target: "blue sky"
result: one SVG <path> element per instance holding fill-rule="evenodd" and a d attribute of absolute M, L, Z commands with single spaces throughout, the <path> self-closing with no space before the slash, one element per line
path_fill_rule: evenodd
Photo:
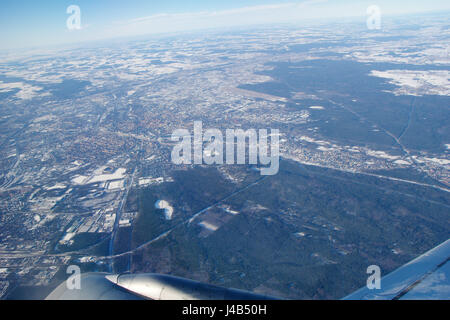
<path fill-rule="evenodd" d="M 366 10 L 369 5 L 378 5 L 383 14 L 404 14 L 428 11 L 450 11 L 450 1 L 446 0 L 370 0 L 287 0 L 283 1 L 269 0 L 200 0 L 194 1 L 176 0 L 155 1 L 151 0 L 3 0 L 0 3 L 0 49 L 5 49 L 42 46 L 105 39 L 121 36 L 129 36 L 194 30 L 266 23 L 289 22 L 299 23 L 303 20 L 312 18 L 337 19 L 347 17 L 360 17 L 365 20 Z M 65 23 L 69 16 L 66 12 L 69 5 L 79 5 L 81 12 L 81 30 L 68 30 Z"/>

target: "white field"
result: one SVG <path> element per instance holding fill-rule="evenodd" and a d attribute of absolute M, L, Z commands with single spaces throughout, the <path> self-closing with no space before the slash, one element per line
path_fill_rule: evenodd
<path fill-rule="evenodd" d="M 425 157 L 424 159 L 428 161 L 433 162 L 437 164 L 444 165 L 448 165 L 450 164 L 450 160 L 446 159 L 435 158 L 431 158 Z"/>
<path fill-rule="evenodd" d="M 86 176 L 78 175 L 73 178 L 72 177 L 72 182 L 75 184 L 83 184 L 84 182 L 87 178 Z"/>
<path fill-rule="evenodd" d="M 450 95 L 450 83 L 449 79 L 450 75 L 449 71 L 445 70 L 420 71 L 404 70 L 395 70 L 379 71 L 373 70 L 369 75 L 383 78 L 391 80 L 388 82 L 401 87 L 393 92 L 396 94 L 403 95 L 415 95 L 430 94 L 448 96 Z"/>
<path fill-rule="evenodd" d="M 121 189 L 124 187 L 124 180 L 117 180 L 115 181 L 111 181 L 108 185 L 108 190 Z"/>
<path fill-rule="evenodd" d="M 141 177 L 143 178 L 139 178 L 139 186 L 143 186 L 153 184 L 157 184 L 165 182 L 163 177 L 151 178 L 153 177 Z"/>
<path fill-rule="evenodd" d="M 155 204 L 155 208 L 160 209 L 164 209 L 165 215 L 166 220 L 170 220 L 172 219 L 173 209 L 167 201 L 163 200 L 157 200 Z"/>
<path fill-rule="evenodd" d="M 18 89 L 21 91 L 18 91 L 15 95 L 17 98 L 25 100 L 33 98 L 33 97 L 38 95 L 42 96 L 44 95 L 48 95 L 48 93 L 36 93 L 44 88 L 35 86 L 20 82 L 8 83 L 4 83 L 0 81 L 0 92 L 8 92 L 13 90 L 14 89 Z"/>
<path fill-rule="evenodd" d="M 68 232 L 68 234 L 67 232 L 61 241 L 68 241 L 72 239 L 74 237 L 75 233 Z"/>
<path fill-rule="evenodd" d="M 368 150 L 367 153 L 369 155 L 376 158 L 379 158 L 391 160 L 395 160 L 399 158 L 398 156 L 394 156 L 390 155 L 387 153 L 383 151 L 380 151 Z"/>
<path fill-rule="evenodd" d="M 198 224 L 201 226 L 211 231 L 216 231 L 218 228 L 219 227 L 209 222 L 205 221 L 202 221 Z"/>
<path fill-rule="evenodd" d="M 325 108 L 322 106 L 311 106 L 308 108 L 318 110 L 322 110 Z"/>
<path fill-rule="evenodd" d="M 49 190 L 62 189 L 66 188 L 66 185 L 65 185 L 61 183 L 58 183 L 54 185 L 54 186 L 46 188 L 44 189 Z"/>
<path fill-rule="evenodd" d="M 125 176 L 126 169 L 124 168 L 119 168 L 112 174 L 104 174 L 96 175 L 87 182 L 89 183 L 102 182 L 106 181 L 123 179 Z"/>
<path fill-rule="evenodd" d="M 410 165 L 411 163 L 407 161 L 403 160 L 398 159 L 400 160 L 395 160 L 394 163 L 401 165 Z"/>
<path fill-rule="evenodd" d="M 94 171 L 94 173 L 93 177 L 90 177 L 82 175 L 77 175 L 72 178 L 72 182 L 75 184 L 81 185 L 85 184 L 101 182 L 105 182 L 115 180 L 123 180 L 125 177 L 126 168 L 118 168 L 114 173 L 110 174 L 95 174 L 103 171 L 105 167 L 103 167 Z"/>

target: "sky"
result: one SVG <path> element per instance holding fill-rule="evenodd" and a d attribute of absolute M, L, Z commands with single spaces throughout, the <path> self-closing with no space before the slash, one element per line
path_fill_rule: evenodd
<path fill-rule="evenodd" d="M 371 5 L 376 5 L 380 8 L 382 15 L 390 15 L 437 11 L 441 12 L 450 11 L 450 0 L 370 0 L 286 0 L 282 1 L 270 0 L 161 0 L 157 1 L 151 0 L 0 0 L 0 50 L 20 48 L 39 47 L 131 36 L 151 34 L 173 33 L 206 29 L 289 22 L 298 23 L 312 19 L 338 20 L 348 17 L 360 17 L 364 20 L 367 15 L 366 10 Z M 70 5 L 76 5 L 80 10 L 79 29 L 68 29 L 67 21 L 74 13 L 66 13 Z M 77 21 L 71 18 L 71 22 Z"/>

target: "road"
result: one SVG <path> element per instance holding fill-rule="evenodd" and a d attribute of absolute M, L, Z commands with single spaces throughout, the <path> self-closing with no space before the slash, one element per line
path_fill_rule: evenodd
<path fill-rule="evenodd" d="M 128 197 L 129 192 L 133 184 L 135 176 L 137 171 L 135 167 L 130 179 L 129 177 L 126 182 L 126 189 L 117 210 L 116 214 L 116 218 L 114 223 L 113 232 L 112 230 L 109 246 L 109 256 L 113 256 L 114 252 L 114 243 L 119 225 L 120 220 L 122 215 L 124 206 Z M 110 272 L 114 272 L 113 268 L 114 268 L 113 264 L 113 260 L 112 258 L 109 262 L 109 266 L 108 267 Z"/>

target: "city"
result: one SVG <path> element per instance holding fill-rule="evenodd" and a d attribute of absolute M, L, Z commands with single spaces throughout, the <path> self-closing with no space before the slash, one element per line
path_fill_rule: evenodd
<path fill-rule="evenodd" d="M 209 239 L 247 215 L 261 218 L 255 225 L 247 220 L 252 240 L 252 227 L 266 233 L 270 224 L 276 225 L 271 231 L 276 240 L 261 237 L 261 243 L 282 241 L 284 248 L 297 244 L 316 266 L 351 266 L 350 255 L 357 265 L 385 254 L 382 264 L 389 271 L 445 240 L 450 228 L 448 216 L 450 183 L 449 96 L 449 31 L 446 18 L 425 17 L 420 29 L 405 22 L 400 24 L 386 20 L 384 32 L 367 30 L 365 24 L 349 23 L 301 27 L 285 26 L 239 29 L 227 32 L 212 31 L 168 37 L 94 44 L 19 57 L 5 53 L 0 56 L 0 281 L 0 298 L 16 293 L 20 287 L 51 287 L 54 281 L 65 277 L 68 264 L 81 265 L 83 270 L 171 272 L 204 281 L 293 298 L 338 298 L 362 286 L 363 275 L 356 276 L 341 288 L 328 289 L 322 280 L 307 284 L 317 290 L 299 288 L 299 282 L 273 278 L 278 266 L 264 268 L 259 258 L 229 257 L 234 270 L 222 270 L 212 252 L 220 249 L 219 241 L 192 250 L 205 258 L 191 264 L 167 251 L 161 243 Z M 273 177 L 261 177 L 253 165 L 214 165 L 176 164 L 171 161 L 172 133 L 178 129 L 192 130 L 195 121 L 200 120 L 205 128 L 230 129 L 275 129 L 280 131 L 281 172 Z M 394 242 L 389 248 L 380 238 L 358 248 L 357 230 L 381 218 L 376 216 L 350 224 L 332 216 L 313 215 L 312 200 L 296 200 L 296 194 L 311 192 L 315 197 L 343 199 L 341 191 L 333 191 L 334 179 L 342 185 L 353 179 L 352 186 L 364 184 L 398 197 L 398 207 L 389 223 L 400 229 L 412 226 L 403 235 L 405 243 Z M 368 208 L 379 209 L 377 200 L 348 197 L 346 214 L 358 217 Z M 143 208 L 152 207 L 162 218 L 149 234 L 141 235 L 138 224 L 157 222 L 144 220 Z M 297 263 L 287 256 L 275 258 L 283 267 L 283 278 L 295 272 Z M 247 271 L 250 264 L 270 275 L 261 280 Z M 309 172 L 304 184 L 290 180 L 295 175 L 302 175 L 297 166 Z M 324 267 L 314 276 L 321 280 L 330 270 Z M 277 192 L 276 209 L 266 202 Z M 412 225 L 416 218 L 426 222 L 422 228 Z M 352 241 L 340 235 L 351 229 Z M 196 189 L 191 201 L 185 193 Z M 283 250 L 274 243 L 273 251 Z M 263 250 L 250 243 L 253 250 Z M 334 177 L 321 180 L 325 174 Z M 239 245 L 223 240 L 229 246 Z"/>

